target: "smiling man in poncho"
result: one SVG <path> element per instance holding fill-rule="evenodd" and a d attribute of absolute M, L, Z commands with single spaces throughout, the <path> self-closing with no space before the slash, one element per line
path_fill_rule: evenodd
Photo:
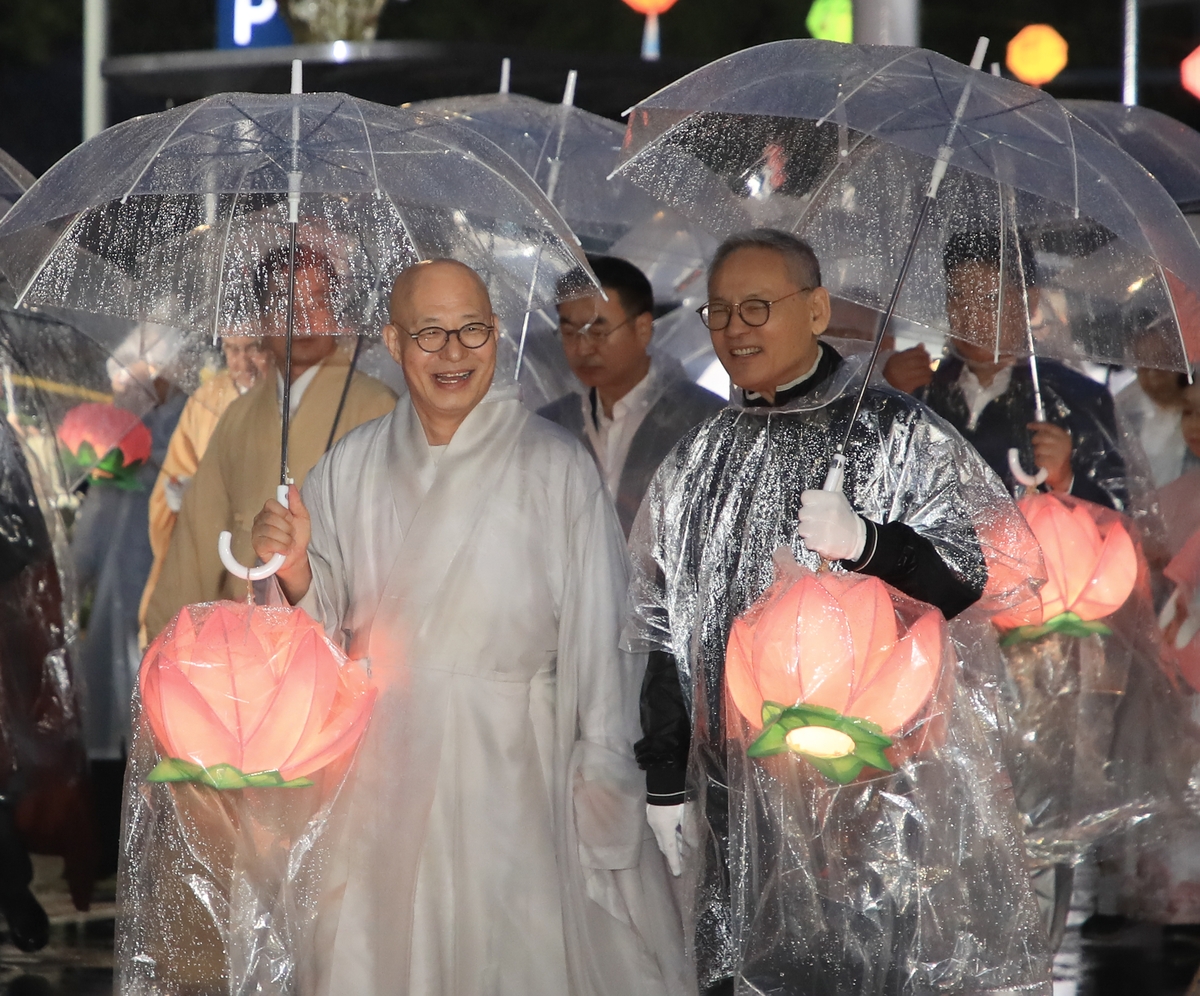
<path fill-rule="evenodd" d="M 287 554 L 278 577 L 284 596 L 345 637 L 351 656 L 369 657 L 379 696 L 345 801 L 347 834 L 338 866 L 345 898 L 326 917 L 323 992 L 425 996 L 661 994 L 682 991 L 682 954 L 662 858 L 648 836 L 632 744 L 637 735 L 637 693 L 645 659 L 617 651 L 626 574 L 621 532 L 591 457 L 572 436 L 523 409 L 513 384 L 495 384 L 497 322 L 481 278 L 461 263 L 437 259 L 410 267 L 396 281 L 384 341 L 403 369 L 409 392 L 392 413 L 352 432 L 314 468 L 288 510 L 270 501 L 254 523 L 257 555 Z"/>

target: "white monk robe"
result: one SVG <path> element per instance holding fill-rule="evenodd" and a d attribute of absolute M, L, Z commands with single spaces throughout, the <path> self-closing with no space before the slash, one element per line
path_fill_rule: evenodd
<path fill-rule="evenodd" d="M 353 657 L 367 656 L 380 693 L 343 802 L 344 828 L 328 896 L 342 895 L 340 911 L 324 915 L 319 930 L 322 992 L 360 996 L 628 996 L 684 992 L 680 931 L 662 859 L 645 824 L 642 778 L 632 753 L 644 659 L 617 651 L 627 576 L 622 534 L 589 453 L 569 434 L 523 408 L 513 388 L 493 387 L 444 448 L 432 450 L 408 398 L 401 398 L 392 414 L 357 428 L 318 463 L 303 486 L 303 499 L 312 517 L 312 586 L 301 603 L 336 638 L 340 630 Z"/>

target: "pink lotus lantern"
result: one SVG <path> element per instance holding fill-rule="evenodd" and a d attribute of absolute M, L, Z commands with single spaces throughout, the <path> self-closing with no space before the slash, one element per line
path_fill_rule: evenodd
<path fill-rule="evenodd" d="M 326 637 L 322 628 L 301 609 L 248 606 L 231 601 L 184 607 L 146 653 L 139 681 L 143 707 L 164 756 L 147 778 L 153 782 L 194 781 L 217 789 L 310 786 L 309 776 L 352 751 L 367 725 L 375 695 L 365 676 Z"/>
<path fill-rule="evenodd" d="M 891 588 L 872 576 L 804 572 L 795 580 L 775 588 L 731 628 L 726 657 L 726 685 L 735 707 L 760 734 L 747 751 L 752 758 L 791 752 L 806 758 L 829 779 L 844 784 L 855 779 L 866 765 L 890 772 L 894 766 L 883 751 L 918 717 L 933 695 L 941 669 L 945 622 L 937 610 L 924 605 L 912 624 L 901 630 Z"/>
<path fill-rule="evenodd" d="M 58 437 L 67 450 L 78 474 L 90 476 L 93 482 L 111 484 L 128 489 L 137 487 L 136 472 L 151 457 L 152 437 L 146 425 L 131 412 L 111 404 L 90 402 L 78 405 L 68 411 L 58 431 Z"/>
<path fill-rule="evenodd" d="M 1112 632 L 1100 621 L 1118 610 L 1127 601 L 1137 582 L 1139 565 L 1135 546 L 1119 515 L 1087 501 L 1039 493 L 1022 498 L 1018 504 L 1043 552 L 1047 581 L 1036 597 L 992 618 L 998 628 L 1009 631 L 1002 641 L 1006 644 L 1035 639 L 1056 632 L 1079 637 Z"/>

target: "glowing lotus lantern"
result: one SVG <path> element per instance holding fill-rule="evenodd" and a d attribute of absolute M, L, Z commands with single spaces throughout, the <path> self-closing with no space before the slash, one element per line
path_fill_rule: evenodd
<path fill-rule="evenodd" d="M 648 61 L 657 61 L 660 57 L 660 45 L 658 15 L 665 12 L 675 4 L 676 0 L 623 0 L 626 4 L 634 10 L 646 16 L 641 53 L 642 59 Z"/>
<path fill-rule="evenodd" d="M 68 411 L 58 431 L 59 440 L 65 447 L 79 474 L 87 474 L 93 482 L 115 485 L 126 489 L 137 487 L 136 472 L 151 456 L 152 439 L 149 429 L 131 412 L 111 404 L 101 403 L 82 403 Z"/>
<path fill-rule="evenodd" d="M 1131 537 L 1117 514 L 1089 502 L 1040 493 L 1021 498 L 1019 506 L 1042 549 L 1047 579 L 1038 596 L 992 618 L 998 628 L 1009 631 L 1002 641 L 1006 644 L 1035 639 L 1056 632 L 1078 637 L 1112 632 L 1100 621 L 1119 609 L 1130 596 L 1138 578 L 1138 556 Z"/>
<path fill-rule="evenodd" d="M 151 782 L 192 781 L 220 789 L 311 785 L 309 776 L 351 752 L 368 722 L 375 695 L 364 674 L 327 639 L 321 626 L 300 609 L 251 606 L 228 601 L 184 607 L 146 653 L 139 680 L 143 707 L 164 757 L 148 776 Z"/>
<path fill-rule="evenodd" d="M 748 750 L 749 756 L 764 757 L 789 751 L 805 758 L 827 777 L 842 784 L 850 782 L 868 765 L 888 772 L 894 767 L 883 751 L 919 715 L 933 694 L 941 668 L 944 620 L 936 609 L 928 608 L 902 633 L 890 589 L 878 579 L 864 576 L 806 572 L 796 581 L 776 589 L 731 627 L 726 656 L 726 681 L 732 702 L 753 728 L 763 730 Z"/>

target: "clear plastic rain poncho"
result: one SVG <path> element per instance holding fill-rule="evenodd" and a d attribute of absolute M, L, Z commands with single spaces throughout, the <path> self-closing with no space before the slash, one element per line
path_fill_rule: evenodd
<path fill-rule="evenodd" d="M 473 267 L 486 281 L 502 325 L 506 365 L 514 368 L 525 313 L 562 298 L 594 287 L 571 233 L 536 185 L 498 148 L 468 129 L 417 112 L 386 107 L 339 94 L 222 94 L 114 126 L 67 155 L 0 225 L 0 262 L 22 305 L 66 308 L 168 324 L 213 344 L 224 333 L 270 333 L 276 326 L 261 322 L 261 266 L 271 252 L 288 252 L 289 193 L 297 195 L 298 243 L 326 256 L 337 271 L 334 298 L 339 333 L 375 335 L 386 321 L 387 298 L 396 273 L 417 260 L 448 255 Z"/>
<path fill-rule="evenodd" d="M 472 130 L 494 142 L 512 156 L 540 186 L 580 240 L 584 250 L 618 256 L 638 266 L 650 279 L 658 307 L 677 305 L 689 313 L 703 301 L 705 264 L 717 245 L 712 236 L 622 177 L 609 176 L 619 160 L 625 129 L 621 124 L 564 103 L 554 104 L 521 95 L 500 93 L 430 100 L 406 106 Z M 573 389 L 576 382 L 563 358 L 554 315 L 541 313 L 532 317 L 521 374 L 526 403 L 535 409 Z M 658 344 L 687 365 L 688 355 Z"/>
<path fill-rule="evenodd" d="M 711 63 L 641 102 L 630 115 L 625 161 L 618 172 L 721 236 L 757 225 L 783 228 L 807 239 L 825 264 L 824 282 L 834 296 L 879 311 L 892 294 L 941 146 L 949 140 L 948 168 L 925 220 L 895 314 L 929 330 L 948 331 L 943 247 L 954 232 L 989 231 L 1010 246 L 1025 238 L 1037 257 L 1039 295 L 1027 298 L 1027 335 L 1011 343 L 998 327 L 974 334 L 971 340 L 1005 353 L 1184 370 L 1200 356 L 1196 327 L 1180 317 L 1200 295 L 1200 248 L 1172 199 L 1136 161 L 1082 123 L 1047 94 L 975 71 L 934 53 L 921 50 L 803 40 L 762 45 Z M 1001 281 L 1024 295 L 1020 256 Z M 961 119 L 951 134 L 960 99 L 969 85 Z"/>
<path fill-rule="evenodd" d="M 809 395 L 780 409 L 729 407 L 684 440 L 658 471 L 634 529 L 633 621 L 626 633 L 630 647 L 673 655 L 693 722 L 688 782 L 700 819 L 699 845 L 686 860 L 692 948 L 702 987 L 733 975 L 737 993 L 875 994 L 1049 992 L 1048 965 L 1027 872 L 1021 830 L 994 736 L 994 709 L 983 687 L 958 665 L 951 645 L 940 641 L 928 703 L 904 729 L 891 774 L 869 768 L 845 785 L 831 782 L 798 757 L 748 759 L 747 748 L 757 733 L 725 694 L 731 627 L 781 578 L 817 577 L 822 564 L 794 533 L 801 492 L 821 486 L 840 427 L 849 413 L 863 364 L 849 359 Z M 1023 521 L 991 472 L 943 423 L 909 398 L 890 391 L 870 391 L 847 448 L 846 492 L 855 508 L 872 521 L 902 520 L 930 542 L 955 573 L 984 594 L 973 612 L 985 612 L 1027 598 L 1041 571 L 1037 550 Z M 893 593 L 898 628 L 908 629 L 926 609 Z M 838 583 L 857 578 L 834 569 Z"/>
<path fill-rule="evenodd" d="M 290 608 L 219 602 L 185 607 L 145 653 L 135 699 L 135 734 L 129 762 L 119 902 L 123 912 L 117 943 L 119 992 L 134 994 L 195 992 L 216 984 L 229 993 L 313 991 L 316 917 L 329 859 L 328 821 L 371 713 L 375 695 L 363 662 L 350 660 L 304 612 Z"/>
<path fill-rule="evenodd" d="M 63 489 L 63 475 L 55 438 L 55 393 L 42 389 L 23 371 L 18 347 L 23 324 L 40 324 L 0 308 L 0 373 L 3 377 L 3 420 L 0 424 L 0 789 L 25 845 L 34 853 L 62 854 L 71 895 L 79 909 L 87 909 L 91 894 L 95 857 L 81 711 L 83 689 L 78 679 L 78 599 L 67 548 L 67 525 L 72 508 Z"/>

